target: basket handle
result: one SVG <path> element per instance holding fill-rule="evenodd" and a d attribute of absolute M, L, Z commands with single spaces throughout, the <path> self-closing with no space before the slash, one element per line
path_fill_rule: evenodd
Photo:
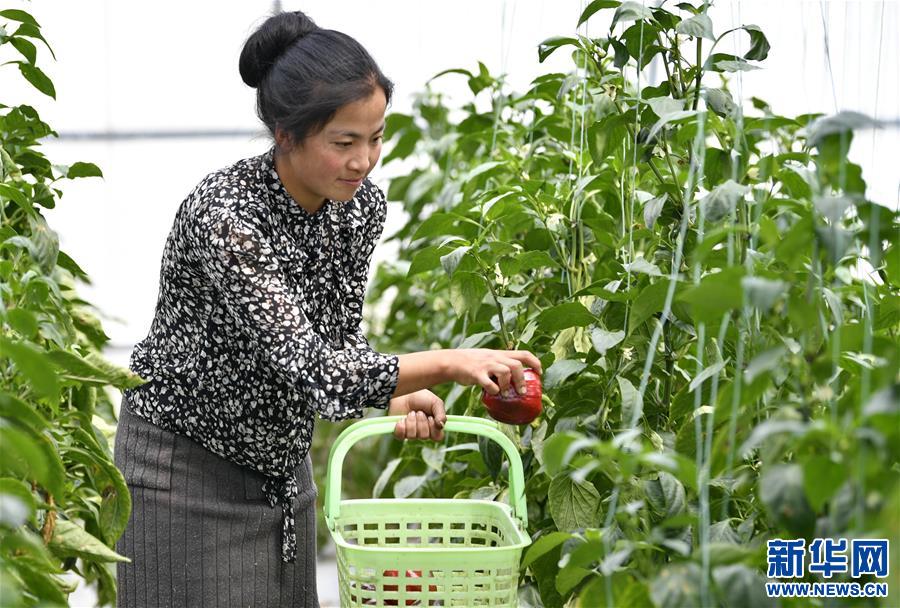
<path fill-rule="evenodd" d="M 396 423 L 406 417 L 401 415 L 368 418 L 357 422 L 347 427 L 332 445 L 329 454 L 324 505 L 324 515 L 329 528 L 333 529 L 335 520 L 340 514 L 342 468 L 345 455 L 354 444 L 363 439 L 372 435 L 393 433 Z M 498 443 L 505 451 L 510 464 L 510 504 L 515 515 L 525 530 L 528 521 L 523 466 L 518 450 L 511 440 L 501 432 L 497 423 L 483 418 L 457 415 L 447 415 L 447 421 L 443 427 L 444 431 L 468 433 L 487 437 Z"/>

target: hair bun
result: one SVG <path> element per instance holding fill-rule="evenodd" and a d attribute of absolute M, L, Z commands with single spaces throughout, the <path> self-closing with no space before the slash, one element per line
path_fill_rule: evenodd
<path fill-rule="evenodd" d="M 296 42 L 318 28 L 314 21 L 301 11 L 278 13 L 268 18 L 246 41 L 239 59 L 239 70 L 244 83 L 254 88 L 258 87 L 278 58 Z"/>

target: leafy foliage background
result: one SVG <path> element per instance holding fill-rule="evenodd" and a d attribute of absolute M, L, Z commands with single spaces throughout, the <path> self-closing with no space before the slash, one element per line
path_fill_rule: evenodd
<path fill-rule="evenodd" d="M 399 260 L 379 266 L 368 301 L 389 305 L 385 317 L 372 320 L 377 348 L 390 353 L 461 347 L 522 348 L 538 354 L 545 370 L 546 416 L 529 427 L 505 429 L 518 443 L 525 463 L 533 545 L 523 559 L 521 605 L 773 605 L 765 595 L 766 539 L 822 536 L 896 538 L 900 527 L 898 332 L 900 328 L 900 257 L 897 213 L 866 198 L 865 177 L 846 154 L 856 131 L 885 126 L 862 114 L 779 116 L 762 98 L 736 99 L 731 83 L 735 73 L 760 68 L 770 44 L 757 25 L 718 33 L 700 2 L 652 9 L 639 2 L 596 1 L 588 5 L 579 21 L 604 18 L 611 24 L 608 35 L 553 37 L 539 45 L 539 57 L 570 51 L 573 71 L 540 75 L 524 93 L 510 92 L 486 67 L 449 69 L 434 78 L 466 78 L 473 97 L 458 108 L 426 87 L 410 115 L 389 115 L 387 136 L 394 144 L 382 162 L 411 158 L 417 168 L 391 182 L 387 198 L 401 202 L 411 221 L 389 239 L 400 243 Z M 374 495 L 504 498 L 506 466 L 491 445 L 451 437 L 452 448 L 406 444 L 392 449 Z M 486 415 L 476 389 L 453 386 L 440 391 L 452 413 Z M 667 78 L 650 87 L 631 76 L 659 56 Z M 747 50 L 740 56 L 720 52 L 720 41 L 739 35 Z"/>
<path fill-rule="evenodd" d="M 132 502 L 123 476 L 113 463 L 110 448 L 116 421 L 108 391 L 141 385 L 139 377 L 106 361 L 100 354 L 108 339 L 90 303 L 77 296 L 77 280 L 90 284 L 90 278 L 69 255 L 59 249 L 59 238 L 46 222 L 41 210 L 53 208 L 63 195 L 60 180 L 103 176 L 92 163 L 77 162 L 69 166 L 52 164 L 39 150 L 42 139 L 57 135 L 29 105 L 10 106 L 0 103 L 0 316 L 3 322 L 0 338 L 0 447 L 0 603 L 4 606 L 65 606 L 74 585 L 59 575 L 71 572 L 89 583 L 96 581 L 99 603 L 115 604 L 115 562 L 126 560 L 112 549 L 127 524 Z M 0 10 L 0 46 L 9 44 L 21 58 L 3 65 L 8 74 L 14 65 L 21 76 L 42 93 L 55 99 L 54 84 L 36 64 L 38 44 L 54 54 L 33 17 L 23 10 Z"/>

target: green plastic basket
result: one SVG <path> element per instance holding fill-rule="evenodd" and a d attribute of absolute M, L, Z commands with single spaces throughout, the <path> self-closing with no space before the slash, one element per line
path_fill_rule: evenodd
<path fill-rule="evenodd" d="M 522 550 L 532 542 L 527 532 L 527 510 L 522 462 L 512 441 L 500 431 L 496 422 L 474 417 L 448 415 L 444 430 L 485 436 L 500 444 L 509 458 L 510 505 L 487 500 L 463 499 L 367 499 L 341 500 L 341 479 L 344 456 L 355 443 L 371 435 L 392 433 L 396 424 L 404 416 L 385 416 L 362 420 L 346 428 L 331 447 L 326 478 L 325 518 L 336 547 L 341 606 L 517 606 L 519 566 Z"/>

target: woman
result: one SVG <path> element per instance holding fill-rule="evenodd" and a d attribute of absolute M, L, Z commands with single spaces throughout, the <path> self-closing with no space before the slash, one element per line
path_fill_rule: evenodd
<path fill-rule="evenodd" d="M 397 355 L 374 352 L 359 328 L 370 260 L 386 219 L 386 197 L 367 177 L 379 158 L 386 110 L 393 86 L 358 42 L 343 33 L 319 28 L 300 11 L 273 15 L 247 40 L 238 63 L 243 81 L 257 89 L 257 112 L 275 141 L 266 153 L 239 161 L 204 178 L 180 205 L 163 253 L 159 297 L 149 335 L 134 347 L 130 367 L 149 382 L 124 394 L 114 456 L 134 497 L 132 517 L 116 549 L 133 561 L 118 566 L 119 606 L 317 606 L 315 567 L 315 488 L 309 454 L 316 414 L 331 421 L 362 417 L 364 407 L 387 409 L 389 415 L 406 415 L 395 427 L 396 438 L 443 440 L 444 403 L 426 388 L 448 381 L 483 386 L 493 394 L 513 386 L 524 391 L 523 367 L 540 368 L 540 362 L 529 352 L 480 349 L 441 350 Z"/>

